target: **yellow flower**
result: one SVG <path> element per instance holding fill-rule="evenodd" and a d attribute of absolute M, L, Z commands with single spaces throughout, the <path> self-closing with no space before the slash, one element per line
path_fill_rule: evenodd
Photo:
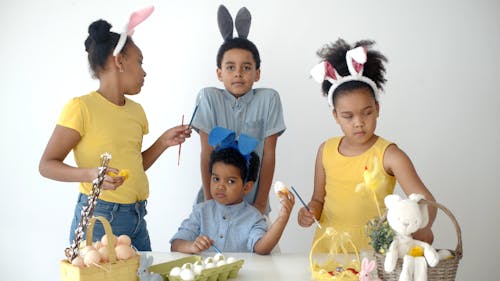
<path fill-rule="evenodd" d="M 424 255 L 424 251 L 422 247 L 418 246 L 415 246 L 413 247 L 409 250 L 408 255 L 415 257 L 419 257 Z"/>
<path fill-rule="evenodd" d="M 127 169 L 123 169 L 121 170 L 120 170 L 118 174 L 117 174 L 111 171 L 107 173 L 109 174 L 107 175 L 113 176 L 111 177 L 121 176 L 125 178 L 125 180 L 128 179 L 129 175 L 129 170 Z"/>

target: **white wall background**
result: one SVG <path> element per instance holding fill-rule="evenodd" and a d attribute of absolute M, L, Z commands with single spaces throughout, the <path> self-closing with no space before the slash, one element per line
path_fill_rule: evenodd
<path fill-rule="evenodd" d="M 276 178 L 294 185 L 307 199 L 312 193 L 314 161 L 318 145 L 328 137 L 340 134 L 317 84 L 307 77 L 309 69 L 319 61 L 314 52 L 324 44 L 342 37 L 351 42 L 358 39 L 371 38 L 389 59 L 386 92 L 382 97 L 378 133 L 395 142 L 410 155 L 420 175 L 439 201 L 452 210 L 461 225 L 464 243 L 464 257 L 459 267 L 458 280 L 485 280 L 497 271 L 498 260 L 499 202 L 500 85 L 498 81 L 500 60 L 500 2 L 493 0 L 393 1 L 389 0 L 323 1 L 222 1 L 233 14 L 245 4 L 254 16 L 249 38 L 260 48 L 262 59 L 262 79 L 256 87 L 274 87 L 281 95 L 288 129 L 278 141 Z M 93 0 L 79 1 L 57 0 L 0 0 L 0 127 L 1 183 L 0 269 L 2 280 L 59 280 L 59 262 L 63 257 L 77 192 L 77 183 L 61 183 L 42 178 L 38 172 L 38 162 L 62 107 L 71 97 L 85 94 L 97 87 L 97 82 L 89 77 L 83 44 L 88 26 L 95 19 L 104 18 L 120 29 L 132 10 L 151 4 L 157 6 L 154 14 L 136 30 L 135 39 L 145 55 L 145 68 L 148 74 L 142 93 L 134 99 L 141 103 L 148 114 L 151 132 L 144 140 L 148 147 L 164 130 L 179 123 L 182 114 L 191 115 L 197 90 L 205 86 L 221 86 L 215 77 L 215 53 L 221 41 L 216 22 L 216 10 L 221 1 L 171 1 Z M 181 165 L 177 166 L 177 148 L 169 149 L 148 172 L 151 185 L 148 222 L 154 250 L 169 251 L 168 241 L 182 220 L 190 211 L 194 195 L 199 187 L 199 141 L 196 133 L 193 138 L 183 145 Z M 313 229 L 302 230 L 296 223 L 297 204 L 281 242 L 282 252 L 308 252 Z M 448 219 L 442 213 L 435 224 L 436 247 L 456 248 L 456 236 Z M 272 206 L 278 208 L 277 199 L 271 196 Z"/>

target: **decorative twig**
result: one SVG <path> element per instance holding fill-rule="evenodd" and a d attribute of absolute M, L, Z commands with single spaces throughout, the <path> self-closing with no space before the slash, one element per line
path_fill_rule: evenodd
<path fill-rule="evenodd" d="M 92 217 L 95 206 L 102 189 L 102 184 L 107 171 L 108 166 L 111 156 L 108 152 L 101 155 L 101 163 L 100 163 L 98 176 L 93 182 L 93 186 L 90 194 L 87 199 L 87 204 L 83 208 L 81 212 L 81 217 L 78 225 L 75 231 L 75 237 L 73 242 L 70 247 L 65 249 L 65 254 L 69 262 L 72 262 L 74 258 L 78 257 L 79 247 L 80 244 L 83 239 L 84 234 L 87 228 L 89 219 Z"/>

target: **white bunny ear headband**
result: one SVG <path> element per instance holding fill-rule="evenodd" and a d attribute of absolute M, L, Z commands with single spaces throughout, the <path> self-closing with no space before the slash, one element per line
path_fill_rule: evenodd
<path fill-rule="evenodd" d="M 225 41 L 233 39 L 233 20 L 228 10 L 224 5 L 220 5 L 218 10 L 217 17 L 219 29 L 224 40 Z M 251 21 L 251 15 L 247 8 L 243 7 L 238 11 L 236 16 L 234 26 L 236 29 L 239 38 L 247 39 L 249 32 Z"/>
<path fill-rule="evenodd" d="M 136 11 L 132 13 L 128 22 L 125 26 L 124 30 L 125 31 L 121 32 L 119 40 L 113 52 L 113 56 L 117 56 L 121 51 L 125 45 L 128 36 L 132 36 L 134 32 L 134 28 L 150 16 L 154 10 L 154 6 L 151 6 L 146 8 Z"/>
<path fill-rule="evenodd" d="M 344 76 L 339 75 L 335 68 L 327 61 L 323 61 L 311 69 L 310 73 L 316 82 L 321 83 L 326 80 L 333 84 L 328 91 L 328 96 L 327 96 L 329 105 L 333 107 L 333 98 L 332 100 L 333 93 L 337 87 L 346 82 L 353 81 L 360 81 L 369 85 L 372 89 L 376 97 L 378 93 L 378 88 L 375 82 L 369 78 L 363 75 L 364 65 L 367 60 L 367 53 L 364 47 L 361 46 L 350 50 L 346 54 L 346 61 L 350 75 Z"/>

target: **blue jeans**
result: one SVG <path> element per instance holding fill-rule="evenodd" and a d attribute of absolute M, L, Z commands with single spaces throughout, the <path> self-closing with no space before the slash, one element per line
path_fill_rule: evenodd
<path fill-rule="evenodd" d="M 143 217 L 147 214 L 146 209 L 147 201 L 141 201 L 130 204 L 122 204 L 109 202 L 97 199 L 93 214 L 93 216 L 103 216 L 108 220 L 111 226 L 113 233 L 117 236 L 124 234 L 128 235 L 132 239 L 132 244 L 138 251 L 151 251 L 151 245 L 146 222 Z M 75 230 L 77 227 L 81 217 L 81 211 L 86 204 L 88 196 L 84 194 L 80 193 L 78 198 L 70 231 L 70 243 L 73 243 L 75 236 Z M 94 228 L 93 235 L 93 240 L 95 241 L 100 240 L 105 233 L 101 223 L 97 222 Z"/>

